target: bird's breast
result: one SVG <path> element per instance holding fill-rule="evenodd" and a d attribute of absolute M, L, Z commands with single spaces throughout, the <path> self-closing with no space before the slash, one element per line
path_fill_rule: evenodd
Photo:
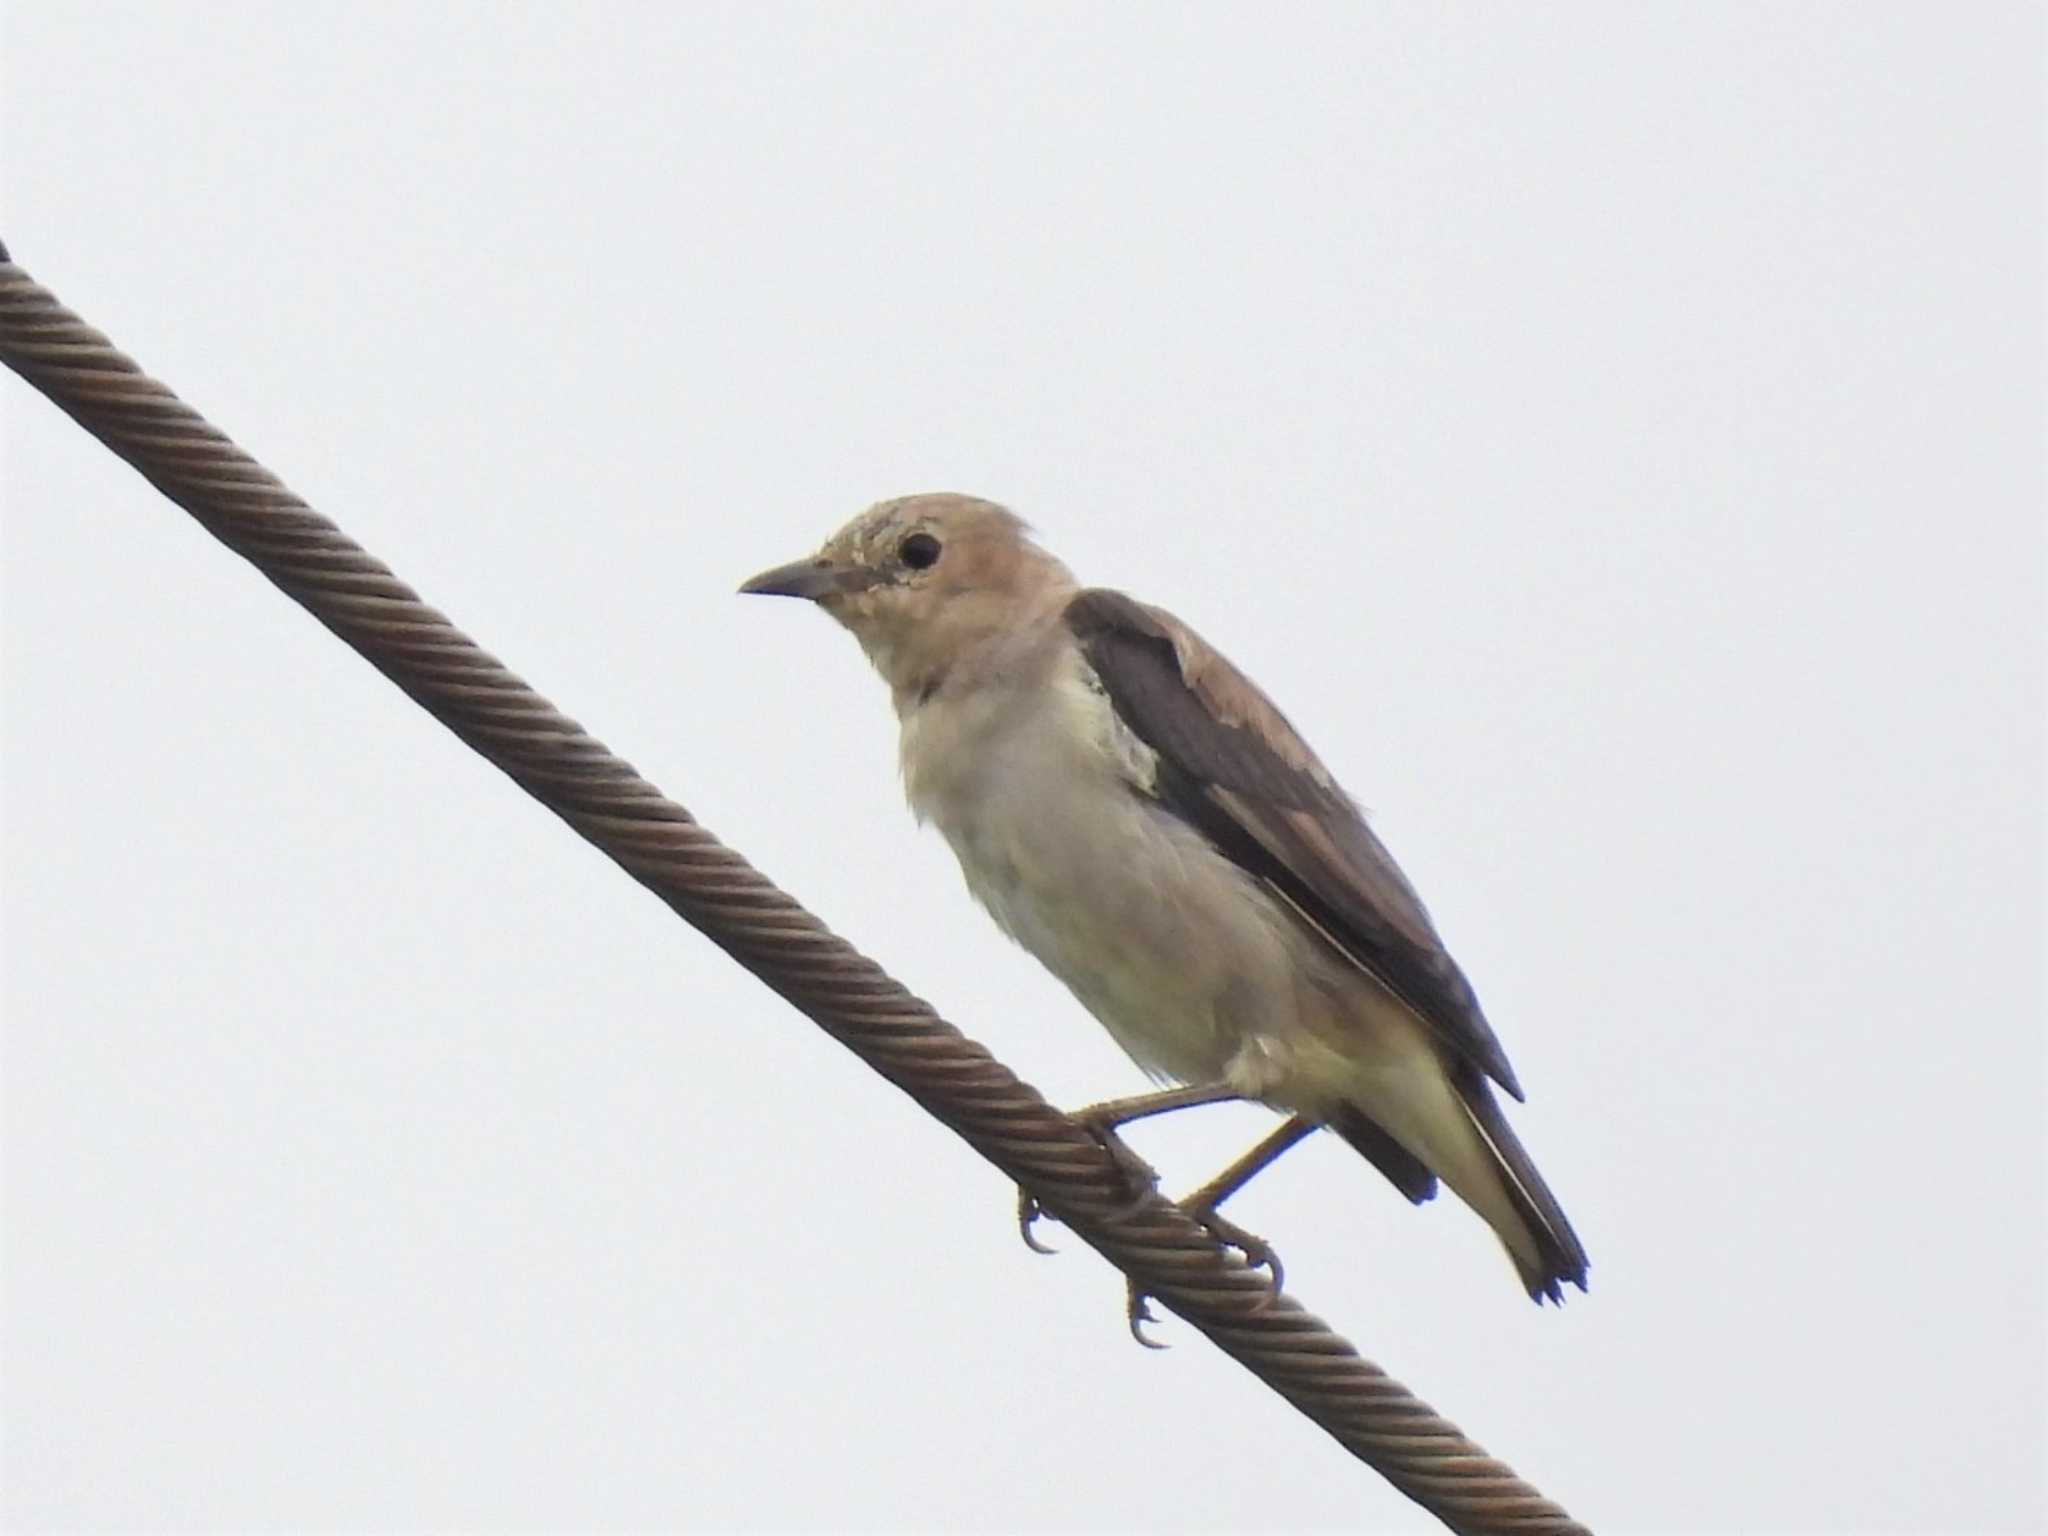
<path fill-rule="evenodd" d="M 902 747 L 906 790 L 917 816 L 934 824 L 953 848 L 970 890 L 1007 933 L 1062 979 L 1142 1066 L 1184 1080 L 1214 1080 L 1253 1024 L 1254 998 L 1264 1005 L 1293 990 L 1297 938 L 1266 894 L 1193 829 L 1150 797 L 1155 757 L 1118 719 L 1108 699 L 1076 656 L 1041 687 L 957 698 L 937 697 L 905 718 Z"/>

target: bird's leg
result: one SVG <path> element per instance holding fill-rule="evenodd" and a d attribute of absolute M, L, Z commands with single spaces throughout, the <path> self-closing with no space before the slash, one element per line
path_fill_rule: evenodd
<path fill-rule="evenodd" d="M 1319 1122 L 1304 1115 L 1294 1115 L 1204 1185 L 1179 1201 L 1180 1205 L 1219 1240 L 1242 1251 L 1250 1268 L 1266 1267 L 1270 1276 L 1270 1294 L 1277 1294 L 1283 1286 L 1284 1270 L 1277 1254 L 1266 1241 L 1220 1216 L 1217 1208 L 1284 1153 L 1319 1127 Z"/>
<path fill-rule="evenodd" d="M 1152 1166 L 1130 1149 L 1117 1132 L 1118 1127 L 1134 1121 L 1187 1108 L 1237 1100 L 1242 1097 L 1236 1090 L 1221 1084 L 1177 1088 L 1105 1101 L 1078 1110 L 1072 1113 L 1106 1149 L 1130 1178 L 1135 1202 L 1156 1187 L 1159 1178 Z"/>
<path fill-rule="evenodd" d="M 1218 1215 L 1217 1207 L 1302 1139 L 1318 1128 L 1318 1122 L 1304 1115 L 1294 1115 L 1212 1179 L 1180 1201 L 1181 1207 L 1217 1240 L 1240 1251 L 1250 1269 L 1266 1268 L 1270 1281 L 1262 1303 L 1281 1291 L 1285 1272 L 1277 1253 L 1265 1240 Z M 1144 1334 L 1144 1325 L 1158 1321 L 1149 1308 L 1149 1296 L 1135 1280 L 1127 1281 L 1127 1319 L 1134 1340 L 1148 1348 L 1168 1347 Z"/>
<path fill-rule="evenodd" d="M 1074 1112 L 1072 1117 L 1081 1122 L 1110 1155 L 1127 1178 L 1133 1207 L 1156 1188 L 1159 1176 L 1152 1166 L 1130 1149 L 1117 1133 L 1117 1127 L 1129 1122 L 1190 1107 L 1236 1100 L 1243 1095 L 1221 1083 L 1172 1089 L 1099 1102 Z M 1045 1254 L 1055 1251 L 1035 1239 L 1031 1228 L 1044 1212 L 1035 1198 L 1019 1186 L 1018 1219 L 1021 1238 L 1033 1251 Z"/>

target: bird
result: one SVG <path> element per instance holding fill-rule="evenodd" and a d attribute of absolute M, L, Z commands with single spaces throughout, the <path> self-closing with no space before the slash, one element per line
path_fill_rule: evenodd
<path fill-rule="evenodd" d="M 1154 1081 L 1178 1086 L 1106 1102 L 1081 1113 L 1109 1148 L 1150 1172 L 1114 1135 L 1130 1119 L 1236 1098 L 1288 1114 L 1286 1124 L 1183 1204 L 1221 1238 L 1280 1273 L 1270 1246 L 1222 1218 L 1215 1207 L 1279 1154 L 1319 1127 L 1329 1127 L 1417 1205 L 1444 1183 L 1495 1232 L 1531 1299 L 1561 1303 L 1565 1282 L 1586 1289 L 1588 1255 L 1494 1095 L 1525 1096 L 1493 1028 L 1411 884 L 1350 797 L 1269 697 L 1178 617 L 1113 589 L 1084 587 L 1011 510 L 983 498 L 941 491 L 884 500 L 852 519 L 810 556 L 754 575 L 739 591 L 809 600 L 852 633 L 890 691 L 899 724 L 899 766 L 911 812 L 950 844 L 971 893 L 1003 931 L 1050 970 Z"/>

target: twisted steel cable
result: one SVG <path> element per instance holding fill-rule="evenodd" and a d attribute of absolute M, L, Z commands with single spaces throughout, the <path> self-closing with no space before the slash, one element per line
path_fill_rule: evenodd
<path fill-rule="evenodd" d="M 728 953 L 966 1141 L 1148 1293 L 1210 1339 L 1415 1502 L 1458 1532 L 1564 1536 L 1586 1530 L 1369 1361 L 1290 1295 L 1269 1296 L 1267 1283 L 1175 1205 L 1154 1193 L 1133 1205 L 1123 1172 L 1088 1132 L 824 925 L 451 624 L 381 564 L 22 271 L 0 246 L 0 358 L 364 657 L 462 739 Z"/>

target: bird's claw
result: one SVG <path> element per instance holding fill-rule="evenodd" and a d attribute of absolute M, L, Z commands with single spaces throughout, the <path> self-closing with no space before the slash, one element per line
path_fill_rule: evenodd
<path fill-rule="evenodd" d="M 1276 1251 L 1265 1240 L 1219 1215 L 1213 1202 L 1216 1186 L 1205 1186 L 1184 1208 L 1218 1243 L 1240 1252 L 1248 1269 L 1267 1271 L 1268 1283 L 1255 1305 L 1262 1308 L 1283 1290 L 1284 1268 Z M 1120 1120 L 1083 1114 L 1076 1116 L 1112 1159 L 1125 1182 L 1128 1201 L 1121 1215 L 1135 1210 L 1158 1189 L 1158 1172 L 1116 1133 Z M 1150 1295 L 1136 1280 L 1127 1280 L 1126 1316 L 1133 1340 L 1151 1350 L 1171 1347 L 1146 1335 L 1145 1328 L 1160 1321 L 1150 1307 Z M 1035 1253 L 1049 1255 L 1058 1251 L 1036 1239 L 1033 1229 L 1039 1220 L 1051 1215 L 1026 1188 L 1018 1187 L 1017 1217 L 1020 1239 Z"/>
<path fill-rule="evenodd" d="M 1265 1240 L 1222 1217 L 1213 1210 L 1193 1208 L 1188 1213 L 1220 1243 L 1241 1253 L 1248 1268 L 1267 1270 L 1268 1282 L 1253 1310 L 1262 1309 L 1281 1293 L 1284 1283 L 1284 1267 L 1276 1251 Z M 1147 1336 L 1143 1329 L 1160 1321 L 1150 1308 L 1150 1294 L 1134 1279 L 1127 1279 L 1126 1314 L 1131 1334 L 1135 1341 L 1149 1349 L 1163 1350 L 1171 1346 Z"/>
<path fill-rule="evenodd" d="M 1158 1189 L 1159 1175 L 1152 1165 L 1134 1151 L 1117 1133 L 1116 1122 L 1096 1119 L 1084 1115 L 1079 1117 L 1090 1134 L 1109 1155 L 1125 1180 L 1128 1202 L 1122 1214 L 1126 1214 L 1140 1205 Z"/>
<path fill-rule="evenodd" d="M 1125 1181 L 1127 1198 L 1125 1205 L 1114 1214 L 1127 1215 L 1136 1210 L 1157 1188 L 1160 1179 L 1156 1170 L 1115 1133 L 1115 1122 L 1095 1119 L 1083 1115 L 1079 1117 L 1090 1134 L 1110 1156 Z M 1051 1215 L 1029 1191 L 1020 1185 L 1018 1190 L 1017 1217 L 1020 1237 L 1028 1248 L 1041 1255 L 1050 1255 L 1059 1251 L 1034 1237 L 1033 1229 L 1038 1221 Z"/>
<path fill-rule="evenodd" d="M 1127 1320 L 1131 1335 L 1138 1344 L 1151 1350 L 1164 1350 L 1170 1348 L 1168 1344 L 1148 1337 L 1144 1331 L 1146 1324 L 1156 1325 L 1159 1321 L 1149 1306 L 1150 1296 L 1135 1280 L 1127 1280 Z"/>
<path fill-rule="evenodd" d="M 1259 1304 L 1262 1308 L 1280 1294 L 1284 1286 L 1284 1267 L 1277 1252 L 1266 1240 L 1227 1220 L 1213 1209 L 1189 1208 L 1189 1214 L 1220 1243 L 1241 1253 L 1248 1268 L 1267 1271 L 1268 1283 Z"/>
<path fill-rule="evenodd" d="M 1019 1234 L 1024 1244 L 1036 1254 L 1048 1256 L 1058 1253 L 1057 1249 L 1040 1241 L 1034 1236 L 1033 1229 L 1038 1221 L 1049 1214 L 1034 1196 L 1020 1184 L 1018 1189 L 1017 1216 Z"/>

